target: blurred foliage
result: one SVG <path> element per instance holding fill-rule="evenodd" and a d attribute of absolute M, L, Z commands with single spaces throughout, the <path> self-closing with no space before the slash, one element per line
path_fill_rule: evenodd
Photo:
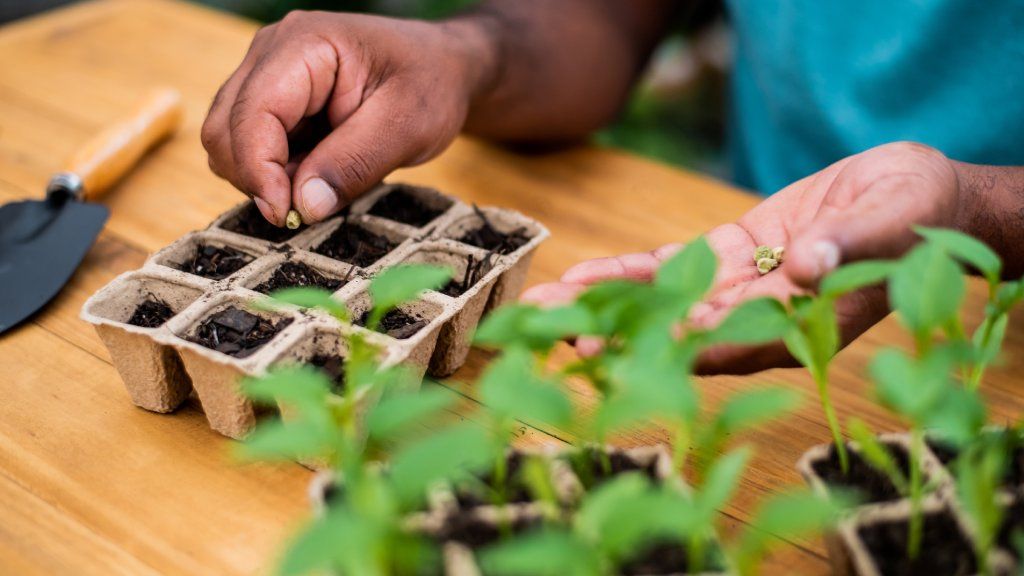
<path fill-rule="evenodd" d="M 693 81 L 670 90 L 655 88 L 658 79 L 645 76 L 616 122 L 595 134 L 594 140 L 598 145 L 620 148 L 661 161 L 689 168 L 722 175 L 724 171 L 721 160 L 724 129 L 724 83 L 721 75 L 705 70 Z M 474 4 L 480 0 L 199 0 L 206 4 L 264 22 L 276 21 L 293 9 L 363 12 L 414 18 L 435 19 L 445 17 Z M 688 9 L 678 14 L 673 24 L 671 37 L 661 48 L 662 53 L 687 49 L 686 40 L 722 13 L 719 0 L 706 0 L 690 4 Z"/>

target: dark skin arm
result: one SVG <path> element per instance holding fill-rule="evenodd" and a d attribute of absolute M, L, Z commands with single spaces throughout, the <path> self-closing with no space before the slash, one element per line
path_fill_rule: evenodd
<path fill-rule="evenodd" d="M 667 0 L 503 0 L 491 0 L 472 12 L 446 22 L 435 23 L 326 12 L 297 12 L 259 31 L 241 65 L 218 92 L 201 132 L 212 170 L 252 197 L 268 221 L 282 226 L 289 208 L 298 210 L 306 222 L 317 222 L 341 209 L 396 168 L 424 162 L 442 152 L 462 129 L 503 140 L 544 140 L 576 138 L 605 123 L 617 112 L 667 20 L 673 3 Z"/>

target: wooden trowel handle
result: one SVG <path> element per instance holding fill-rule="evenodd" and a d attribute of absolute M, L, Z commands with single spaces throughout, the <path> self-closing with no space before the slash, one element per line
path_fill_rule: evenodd
<path fill-rule="evenodd" d="M 77 177 L 81 183 L 79 196 L 83 199 L 97 199 L 111 187 L 140 160 L 147 151 L 175 132 L 181 123 L 183 116 L 183 107 L 180 94 L 175 89 L 163 88 L 151 92 L 133 111 L 130 116 L 102 131 L 71 156 L 66 167 L 66 172 Z"/>

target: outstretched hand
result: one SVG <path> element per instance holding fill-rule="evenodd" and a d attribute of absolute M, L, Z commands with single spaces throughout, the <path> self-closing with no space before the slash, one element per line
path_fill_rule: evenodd
<path fill-rule="evenodd" d="M 841 264 L 864 259 L 897 257 L 906 251 L 919 239 L 911 228 L 916 225 L 954 228 L 963 226 L 962 201 L 957 172 L 953 163 L 936 150 L 914 143 L 896 143 L 881 146 L 842 160 L 777 192 L 733 223 L 718 226 L 705 235 L 719 262 L 715 283 L 706 301 L 692 308 L 689 321 L 698 326 L 714 327 L 740 302 L 767 295 L 785 302 L 793 295 L 813 290 L 821 279 Z M 682 246 L 674 243 L 649 252 L 594 259 L 577 264 L 565 272 L 559 282 L 540 285 L 527 291 L 521 299 L 543 305 L 567 303 L 591 284 L 612 279 L 651 280 L 660 264 Z M 723 346 L 710 349 L 698 360 L 699 373 L 747 373 L 795 363 L 781 343 L 752 347 Z M 845 296 L 836 303 L 843 345 L 848 343 L 889 313 L 884 288 L 872 287 Z M 784 263 L 777 269 L 762 276 L 752 258 L 758 245 L 786 247 Z M 584 336 L 575 341 L 578 353 L 589 356 L 601 348 L 601 342 Z"/>

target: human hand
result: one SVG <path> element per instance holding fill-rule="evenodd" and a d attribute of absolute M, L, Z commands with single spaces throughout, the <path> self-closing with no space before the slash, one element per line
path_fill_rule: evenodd
<path fill-rule="evenodd" d="M 362 15 L 321 12 L 292 12 L 279 22 L 260 29 L 242 63 L 217 93 L 201 132 L 211 169 L 254 199 L 263 216 L 281 227 L 290 208 L 295 207 L 307 223 L 317 222 L 338 211 L 397 167 L 419 164 L 437 155 L 452 141 L 464 123 L 471 98 L 486 84 L 490 61 L 486 35 L 467 19 L 437 24 Z"/>
<path fill-rule="evenodd" d="M 692 309 L 689 321 L 697 326 L 714 327 L 741 301 L 767 296 L 786 302 L 791 296 L 813 290 L 824 276 L 841 264 L 857 260 L 900 256 L 919 240 L 911 227 L 919 225 L 962 229 L 966 208 L 955 164 L 933 148 L 911 143 L 886 144 L 847 158 L 774 194 L 735 222 L 715 227 L 705 237 L 719 259 L 719 268 L 709 298 Z M 650 281 L 661 262 L 671 256 L 681 245 L 668 245 L 650 252 L 595 259 L 575 265 L 563 274 L 560 282 L 540 285 L 527 291 L 521 299 L 547 306 L 569 301 L 593 283 L 616 278 Z M 754 347 L 721 346 L 710 349 L 698 360 L 698 373 L 747 373 L 795 363 L 781 343 Z M 844 346 L 889 313 L 884 288 L 872 287 L 844 296 L 837 303 L 837 315 Z M 757 245 L 786 247 L 785 260 L 778 269 L 762 276 L 751 258 Z M 575 343 L 580 355 L 591 355 L 601 348 L 601 342 L 584 336 Z"/>

